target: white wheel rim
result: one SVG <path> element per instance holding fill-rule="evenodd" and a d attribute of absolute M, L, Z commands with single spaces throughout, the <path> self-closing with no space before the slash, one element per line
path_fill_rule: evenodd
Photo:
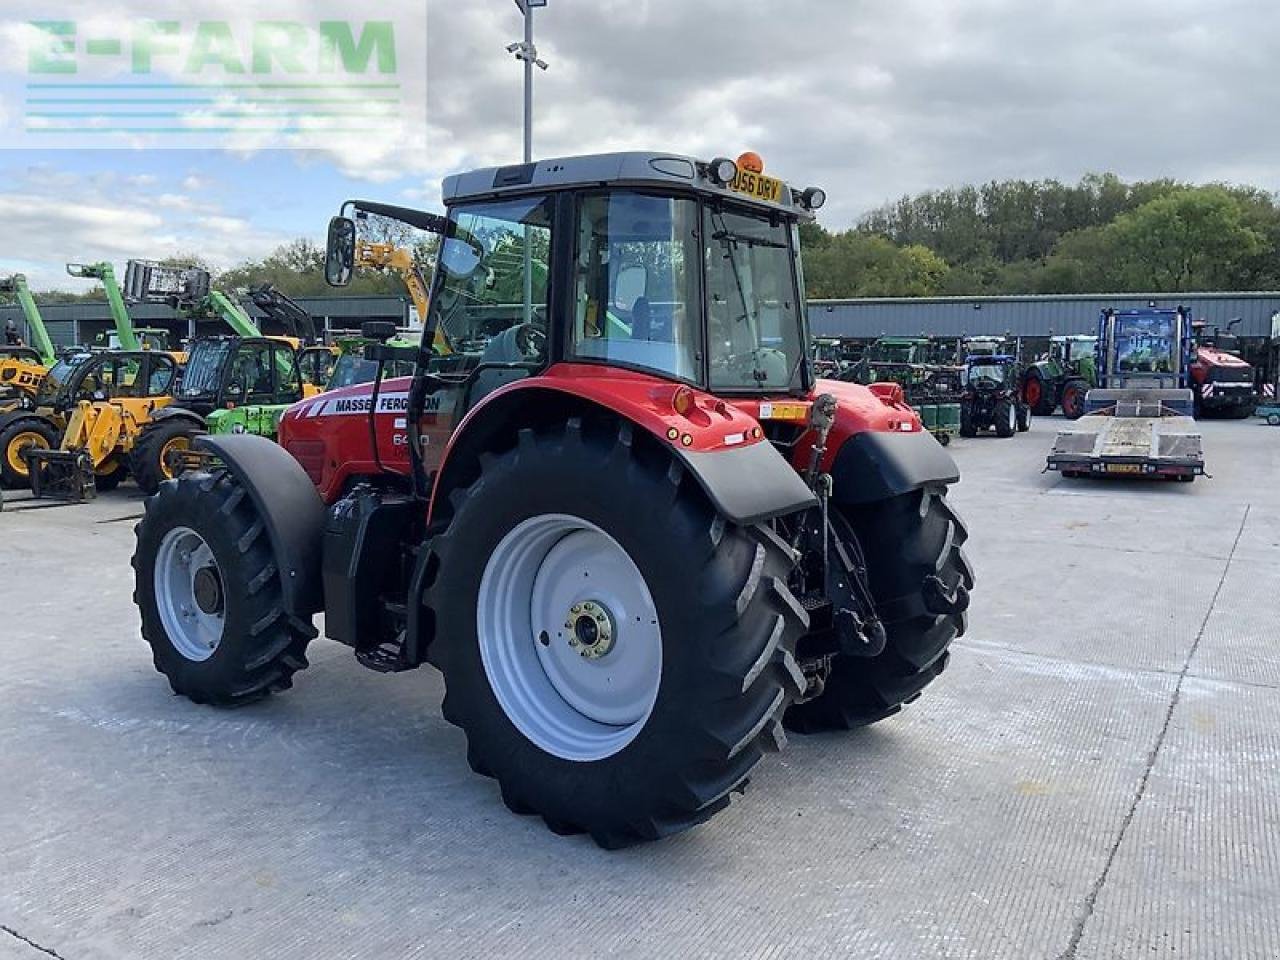
<path fill-rule="evenodd" d="M 1016 430 L 1017 422 L 1017 411 L 1016 406 L 1010 405 L 1008 420 L 1009 422 L 1009 428 L 1011 431 Z"/>
<path fill-rule="evenodd" d="M 198 662 L 205 661 L 213 655 L 221 641 L 225 622 L 225 596 L 222 574 L 211 549 L 199 534 L 187 527 L 175 527 L 165 535 L 157 552 L 154 571 L 155 598 L 161 622 L 172 645 L 186 659 Z"/>
<path fill-rule="evenodd" d="M 481 579 L 477 604 L 477 628 L 481 657 L 488 682 L 509 720 L 536 746 L 563 759 L 586 763 L 611 756 L 625 747 L 643 730 L 658 696 L 662 671 L 662 642 L 657 610 L 642 574 L 623 547 L 602 529 L 580 518 L 562 514 L 548 514 L 527 519 L 511 530 L 493 551 Z"/>

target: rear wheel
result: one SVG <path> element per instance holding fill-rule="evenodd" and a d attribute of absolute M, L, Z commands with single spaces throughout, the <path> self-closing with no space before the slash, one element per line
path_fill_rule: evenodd
<path fill-rule="evenodd" d="M 308 624 L 284 613 L 281 580 L 263 520 L 244 488 L 222 469 L 212 473 L 188 473 L 146 501 L 146 513 L 136 529 L 134 600 L 141 613 L 143 638 L 150 644 L 156 669 L 167 677 L 174 691 L 198 703 L 238 706 L 290 687 L 293 673 L 306 667 L 305 648 L 317 632 Z"/>
<path fill-rule="evenodd" d="M 837 656 L 821 696 L 790 708 L 785 718 L 789 728 L 804 733 L 857 728 L 895 715 L 946 668 L 949 644 L 966 630 L 968 594 L 973 585 L 973 572 L 962 550 L 968 530 L 947 501 L 945 487 L 940 485 L 844 511 L 867 561 L 869 585 L 886 628 L 887 644 L 883 654 L 871 659 Z"/>
<path fill-rule="evenodd" d="M 1038 369 L 1032 368 L 1027 375 L 1023 391 L 1023 399 L 1036 416 L 1050 416 L 1053 412 L 1055 405 L 1052 387 L 1046 383 Z"/>
<path fill-rule="evenodd" d="M 179 455 L 190 449 L 193 439 L 206 433 L 205 429 L 189 417 L 173 417 L 147 423 L 141 430 L 130 457 L 130 466 L 136 482 L 144 494 L 151 495 L 156 493 L 162 483 L 177 476 L 180 472 Z"/>
<path fill-rule="evenodd" d="M 1008 438 L 1013 436 L 1018 428 L 1018 409 L 1015 402 L 1011 397 L 996 402 L 994 413 L 994 426 L 997 437 Z"/>
<path fill-rule="evenodd" d="M 7 487 L 25 488 L 30 486 L 30 474 L 28 464 L 22 453 L 29 449 L 52 449 L 58 446 L 58 432 L 50 422 L 34 417 L 17 419 L 0 431 L 0 478 Z"/>
<path fill-rule="evenodd" d="M 445 678 L 444 718 L 465 731 L 471 768 L 498 780 L 505 803 L 516 813 L 541 815 L 555 832 L 585 832 L 609 849 L 659 837 L 701 823 L 724 807 L 765 752 L 783 745 L 782 714 L 805 684 L 792 653 L 808 619 L 785 584 L 792 562 L 787 548 L 766 529 L 736 526 L 715 514 L 695 481 L 657 447 L 633 445 L 630 426 L 585 428 L 573 420 L 564 430 L 539 434 L 523 430 L 516 448 L 487 462 L 479 479 L 452 498 L 457 508 L 449 530 L 432 541 L 434 578 L 424 596 L 438 630 L 428 653 Z"/>
<path fill-rule="evenodd" d="M 1062 398 L 1062 407 L 1064 415 L 1069 419 L 1074 420 L 1079 419 L 1084 413 L 1085 398 L 1088 388 L 1087 382 L 1081 380 L 1071 380 L 1064 386 Z"/>
<path fill-rule="evenodd" d="M 962 401 L 960 405 L 960 420 L 959 433 L 961 437 L 970 438 L 976 437 L 977 433 L 977 429 L 973 421 L 972 412 L 972 404 L 966 401 Z"/>

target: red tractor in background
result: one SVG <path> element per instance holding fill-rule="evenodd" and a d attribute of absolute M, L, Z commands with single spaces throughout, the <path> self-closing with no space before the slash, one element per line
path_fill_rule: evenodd
<path fill-rule="evenodd" d="M 471 767 L 497 780 L 507 807 L 613 848 L 687 829 L 723 809 L 764 753 L 784 745 L 785 731 L 848 729 L 894 715 L 945 669 L 950 642 L 964 631 L 973 575 L 961 549 L 968 533 L 946 496 L 959 471 L 892 384 L 859 385 L 814 379 L 797 229 L 825 200 L 820 189 L 795 190 L 750 164 L 628 152 L 473 171 L 444 181 L 447 217 L 381 204 L 353 201 L 331 222 L 326 274 L 338 286 L 350 280 L 362 217 L 389 217 L 442 236 L 421 346 L 391 347 L 389 325 L 366 324 L 370 360 L 412 362 L 413 377 L 348 387 L 300 402 L 281 419 L 278 445 L 249 434 L 199 439 L 212 464 L 162 485 L 140 522 L 134 564 L 143 635 L 174 690 L 201 704 L 238 705 L 290 687 L 323 612 L 325 632 L 373 670 L 393 673 L 431 663 L 444 674 L 444 718 L 465 730 Z"/>
<path fill-rule="evenodd" d="M 1243 419 L 1253 415 L 1258 405 L 1254 368 L 1239 356 L 1239 343 L 1232 331 L 1241 321 L 1237 318 L 1229 323 L 1225 332 L 1201 322 L 1194 325 L 1196 331 L 1195 356 L 1189 368 L 1189 376 L 1194 395 L 1196 416 L 1216 416 Z"/>

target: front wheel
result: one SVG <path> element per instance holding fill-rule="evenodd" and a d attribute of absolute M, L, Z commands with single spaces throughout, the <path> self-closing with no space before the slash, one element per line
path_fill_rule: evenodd
<path fill-rule="evenodd" d="M 1071 380 L 1064 386 L 1062 398 L 1062 407 L 1064 415 L 1067 419 L 1076 420 L 1084 415 L 1085 399 L 1088 389 L 1087 383 L 1082 380 Z"/>
<path fill-rule="evenodd" d="M 0 479 L 9 488 L 26 488 L 30 486 L 30 469 L 24 454 L 29 449 L 52 449 L 58 446 L 58 432 L 52 423 L 38 417 L 22 417 L 10 423 L 0 433 Z"/>
<path fill-rule="evenodd" d="M 1017 430 L 1020 432 L 1027 432 L 1030 430 L 1033 416 L 1033 410 L 1031 406 L 1023 404 L 1018 406 L 1017 411 Z"/>
<path fill-rule="evenodd" d="M 309 624 L 284 613 L 280 567 L 275 560 L 263 519 L 243 487 L 223 469 L 210 473 L 187 473 L 146 501 L 145 515 L 136 529 L 134 600 L 141 614 L 142 635 L 151 648 L 156 669 L 168 678 L 173 691 L 198 703 L 240 705 L 290 687 L 293 673 L 306 667 L 305 647 L 316 634 Z"/>
<path fill-rule="evenodd" d="M 191 418 L 180 416 L 149 422 L 141 430 L 130 456 L 130 467 L 139 488 L 147 495 L 155 494 L 162 483 L 175 478 L 181 473 L 181 454 L 190 449 L 193 440 L 207 431 Z"/>
<path fill-rule="evenodd" d="M 536 434 L 525 429 L 516 448 L 487 461 L 478 480 L 452 498 L 457 508 L 447 531 L 432 541 L 434 578 L 424 597 L 438 630 L 427 654 L 445 675 L 444 717 L 467 734 L 469 763 L 477 772 L 497 779 L 505 803 L 516 813 L 541 815 L 555 832 L 588 832 L 600 846 L 614 848 L 684 830 L 722 810 L 765 752 L 783 744 L 782 714 L 805 684 L 792 652 L 808 618 L 785 584 L 792 562 L 787 546 L 764 528 L 738 526 L 715 514 L 695 481 L 654 444 L 633 444 L 630 426 L 570 422 L 563 429 Z"/>

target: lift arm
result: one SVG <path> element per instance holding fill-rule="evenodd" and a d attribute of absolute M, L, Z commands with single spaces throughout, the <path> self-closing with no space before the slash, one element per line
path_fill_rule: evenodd
<path fill-rule="evenodd" d="M 261 336 L 260 330 L 249 315 L 227 295 L 218 290 L 211 290 L 206 301 L 207 305 L 223 320 L 228 324 L 237 335 L 245 337 L 256 337 Z"/>
<path fill-rule="evenodd" d="M 295 301 L 270 284 L 264 284 L 250 290 L 249 295 L 254 305 L 265 314 L 283 324 L 291 337 L 299 339 L 304 347 L 315 346 L 318 342 L 315 322 L 311 315 Z"/>
<path fill-rule="evenodd" d="M 112 264 L 107 261 L 94 264 L 82 264 L 68 263 L 66 267 L 68 274 L 73 277 L 99 280 L 103 285 L 108 301 L 121 349 L 128 351 L 134 351 L 142 349 L 135 333 L 132 319 L 125 304 L 121 289 L 117 281 Z"/>
<path fill-rule="evenodd" d="M 34 340 L 34 346 L 40 355 L 42 364 L 47 367 L 52 367 L 56 361 L 56 353 L 40 313 L 29 288 L 25 275 L 16 274 L 8 278 L 0 279 L 0 293 L 7 293 L 15 295 L 22 309 L 29 330 Z"/>
<path fill-rule="evenodd" d="M 401 278 L 418 313 L 420 321 L 426 323 L 428 304 L 427 284 L 410 250 L 393 244 L 358 241 L 356 245 L 355 264 L 356 268 L 375 269 L 389 269 Z M 434 336 L 433 349 L 437 355 L 449 355 L 453 351 L 443 327 L 437 326 Z"/>

